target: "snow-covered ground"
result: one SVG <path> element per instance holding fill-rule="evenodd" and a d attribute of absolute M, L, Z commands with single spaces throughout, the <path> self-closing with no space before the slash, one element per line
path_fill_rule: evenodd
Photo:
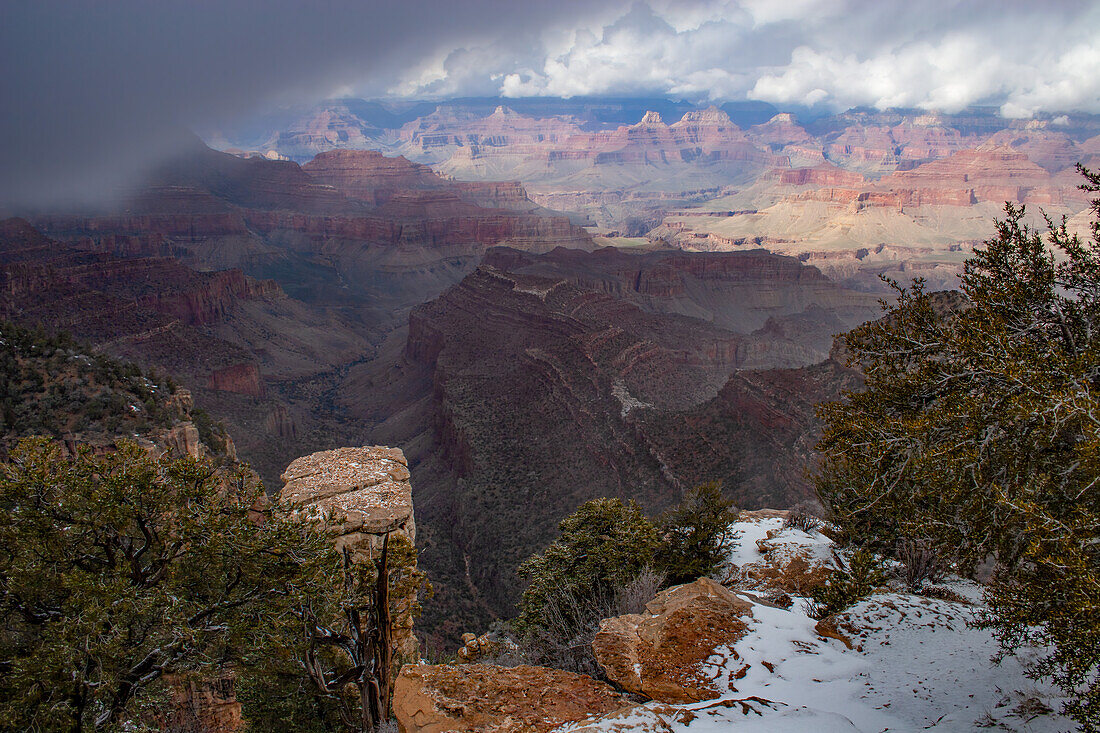
<path fill-rule="evenodd" d="M 685 705 L 649 704 L 601 721 L 562 726 L 560 732 L 573 731 L 656 731 L 794 733 L 1005 730 L 1026 733 L 1050 733 L 1074 730 L 1072 721 L 1049 712 L 1062 704 L 1054 689 L 1025 678 L 1020 658 L 1008 658 L 996 666 L 990 661 L 998 648 L 990 633 L 967 626 L 977 609 L 972 605 L 895 592 L 877 594 L 853 606 L 837 620 L 852 649 L 841 639 L 822 637 L 797 596 L 788 610 L 772 606 L 752 595 L 752 617 L 747 634 L 731 648 L 721 647 L 704 663 L 707 674 L 725 694 L 718 699 Z M 821 534 L 781 529 L 781 518 L 760 518 L 735 525 L 741 541 L 729 561 L 741 567 L 774 559 L 779 555 L 813 557 L 828 563 L 833 553 L 829 541 Z M 952 588 L 966 598 L 978 598 L 981 589 L 969 581 L 955 580 Z M 763 556 L 756 541 L 762 540 L 769 553 Z"/>

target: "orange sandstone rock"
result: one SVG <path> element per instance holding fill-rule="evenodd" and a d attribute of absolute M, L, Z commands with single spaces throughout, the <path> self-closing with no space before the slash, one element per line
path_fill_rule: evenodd
<path fill-rule="evenodd" d="M 630 692 L 639 693 L 662 702 L 679 703 L 700 701 L 717 697 L 720 693 L 701 672 L 700 666 L 719 645 L 731 645 L 743 636 L 747 628 L 745 617 L 751 617 L 751 604 L 709 578 L 702 578 L 692 583 L 674 587 L 662 592 L 648 604 L 644 614 L 630 614 L 603 621 L 593 643 L 593 648 L 598 662 L 610 680 Z"/>
<path fill-rule="evenodd" d="M 565 671 L 532 666 L 504 667 L 472 664 L 459 666 L 437 665 L 405 665 L 395 684 L 393 707 L 401 733 L 543 733 L 562 724 L 613 711 L 631 704 L 609 685 L 585 676 Z"/>
<path fill-rule="evenodd" d="M 337 530 L 336 548 L 350 550 L 353 562 L 371 562 L 379 556 L 386 534 L 402 534 L 415 545 L 415 525 L 410 478 L 407 462 L 401 450 L 382 446 L 368 447 L 349 447 L 320 452 L 298 458 L 290 464 L 281 477 L 285 484 L 279 496 L 284 500 L 301 505 L 306 512 L 314 512 Z M 419 644 L 412 631 L 416 591 L 408 598 L 398 599 L 398 609 L 393 618 L 395 644 L 404 659 L 417 659 Z"/>

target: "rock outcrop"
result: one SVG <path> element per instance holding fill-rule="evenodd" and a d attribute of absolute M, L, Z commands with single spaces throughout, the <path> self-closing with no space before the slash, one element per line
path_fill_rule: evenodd
<path fill-rule="evenodd" d="M 464 112 L 447 105 L 440 105 L 435 111 L 403 126 L 398 135 L 412 149 L 427 152 L 464 148 L 471 150 L 474 155 L 486 149 L 506 149 L 520 146 L 526 148 L 549 142 L 559 142 L 581 131 L 573 121 L 554 117 L 536 118 L 521 115 L 506 107 L 500 105 L 490 114 L 484 117 Z"/>
<path fill-rule="evenodd" d="M 165 432 L 163 440 L 170 453 L 179 456 L 184 456 L 198 459 L 204 457 L 205 451 L 198 430 L 192 422 L 186 422 L 177 425 Z"/>
<path fill-rule="evenodd" d="M 492 633 L 486 633 L 479 636 L 472 633 L 464 633 L 462 637 L 462 645 L 457 652 L 458 664 L 483 662 L 489 658 L 518 652 L 518 647 L 511 639 Z"/>
<path fill-rule="evenodd" d="M 355 448 L 350 447 L 320 452 L 299 458 L 290 464 L 281 477 L 285 483 L 280 495 L 283 500 L 300 505 L 306 511 L 320 516 L 337 530 L 336 548 L 350 552 L 353 562 L 372 562 L 378 558 L 387 534 L 401 534 L 415 545 L 416 531 L 409 471 L 403 452 L 395 448 L 375 446 Z M 398 611 L 393 616 L 395 645 L 404 659 L 416 659 L 419 645 L 413 633 L 413 611 L 416 601 L 415 591 L 409 598 L 394 599 Z"/>
<path fill-rule="evenodd" d="M 303 170 L 317 180 L 332 186 L 350 198 L 378 206 L 390 200 L 397 192 L 420 189 L 439 189 L 447 183 L 427 166 L 411 162 L 402 156 L 388 157 L 377 151 L 338 149 L 320 153 L 303 165 Z"/>
<path fill-rule="evenodd" d="M 701 665 L 719 645 L 732 646 L 747 630 L 746 618 L 752 618 L 751 604 L 707 577 L 695 582 L 667 589 L 647 604 L 645 614 L 631 614 L 602 621 L 593 645 L 596 658 L 609 679 L 627 691 L 644 695 L 656 701 L 674 703 L 694 702 L 713 698 L 723 694 L 703 672 Z"/>
<path fill-rule="evenodd" d="M 252 397 L 263 397 L 265 392 L 259 370 L 253 362 L 243 364 L 236 364 L 212 371 L 208 379 L 208 387 L 213 390 L 235 393 Z"/>
<path fill-rule="evenodd" d="M 377 145 L 385 136 L 384 130 L 358 116 L 345 104 L 328 102 L 292 123 L 287 129 L 277 134 L 263 146 L 270 153 L 277 152 L 297 160 L 307 159 L 323 151 L 345 148 L 361 148 Z"/>
<path fill-rule="evenodd" d="M 607 713 L 634 704 L 608 685 L 585 676 L 559 670 L 528 666 L 504 667 L 489 665 L 405 665 L 397 679 L 394 694 L 394 712 L 402 733 L 545 733 L 565 723 L 581 720 L 593 714 Z"/>

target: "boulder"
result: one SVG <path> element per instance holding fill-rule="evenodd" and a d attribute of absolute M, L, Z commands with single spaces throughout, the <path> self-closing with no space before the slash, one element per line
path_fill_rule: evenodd
<path fill-rule="evenodd" d="M 284 483 L 281 498 L 322 514 L 330 521 L 339 523 L 337 548 L 349 547 L 355 553 L 366 554 L 381 547 L 383 537 L 389 532 L 400 532 L 415 542 L 415 530 L 410 475 L 404 455 L 399 449 L 375 446 L 334 449 L 301 457 L 292 462 L 281 476 Z"/>
<path fill-rule="evenodd" d="M 751 617 L 751 604 L 709 578 L 702 578 L 694 582 L 665 590 L 646 605 L 646 612 L 603 620 L 593 643 L 596 659 L 609 679 L 629 692 L 641 694 L 658 701 L 673 703 L 694 702 L 714 698 L 721 694 L 703 672 L 702 665 L 718 646 L 735 644 L 747 630 L 746 617 Z"/>
<path fill-rule="evenodd" d="M 586 676 L 560 670 L 529 666 L 507 667 L 471 664 L 458 666 L 442 665 L 407 665 L 402 668 L 395 685 L 393 708 L 401 733 L 541 733 L 563 724 L 614 711 L 633 704 L 610 686 Z"/>
<path fill-rule="evenodd" d="M 164 433 L 161 441 L 171 454 L 178 457 L 188 457 L 199 459 L 203 458 L 204 452 L 197 427 L 191 422 L 182 422 L 169 429 Z"/>
<path fill-rule="evenodd" d="M 518 652 L 518 647 L 511 639 L 492 633 L 487 633 L 480 636 L 470 633 L 465 633 L 461 636 L 463 644 L 457 651 L 457 660 L 459 664 L 479 662 L 489 657 L 495 657 L 505 654 L 512 654 Z"/>

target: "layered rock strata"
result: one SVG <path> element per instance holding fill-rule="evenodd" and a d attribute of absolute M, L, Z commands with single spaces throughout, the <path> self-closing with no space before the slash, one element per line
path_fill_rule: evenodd
<path fill-rule="evenodd" d="M 403 345 L 396 337 L 383 358 L 352 368 L 342 399 L 365 420 L 385 420 L 370 440 L 407 445 L 417 476 L 419 521 L 430 528 L 433 552 L 423 559 L 438 591 L 425 616 L 449 646 L 465 630 L 484 627 L 489 617 L 510 615 L 519 585 L 513 568 L 554 538 L 557 522 L 586 500 L 604 495 L 635 499 L 652 512 L 674 503 L 685 488 L 718 479 L 742 507 L 793 503 L 810 495 L 801 467 L 814 442 L 814 405 L 849 384 L 839 365 L 808 371 L 748 372 L 755 366 L 799 364 L 826 356 L 830 335 L 873 315 L 872 297 L 844 291 L 795 259 L 754 252 L 716 254 L 668 251 L 632 254 L 610 249 L 590 253 L 562 250 L 540 255 L 501 249 L 490 252 L 481 268 L 436 300 L 412 310 Z"/>

